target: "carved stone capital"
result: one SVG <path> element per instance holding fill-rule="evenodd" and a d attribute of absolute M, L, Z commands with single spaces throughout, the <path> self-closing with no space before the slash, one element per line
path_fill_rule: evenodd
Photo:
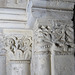
<path fill-rule="evenodd" d="M 13 35 L 12 37 L 8 36 L 6 38 L 6 42 L 5 42 L 7 53 L 8 57 L 9 55 L 10 60 L 30 60 L 31 59 L 32 51 L 32 37 L 30 36 L 23 36 L 20 38 L 16 36 Z"/>
<path fill-rule="evenodd" d="M 74 53 L 74 47 L 75 49 L 74 45 L 75 47 L 74 40 L 74 32 L 73 25 L 72 21 L 65 21 L 61 20 L 63 21 L 54 21 L 53 32 L 54 33 L 52 33 L 54 38 L 53 39 L 53 43 L 51 48 L 52 54 L 61 55 L 73 55 Z"/>
<path fill-rule="evenodd" d="M 34 30 L 34 40 L 35 48 L 35 52 L 46 52 L 50 51 L 50 49 L 52 42 L 52 36 L 50 26 L 46 25 L 41 25 L 41 24 L 37 22 L 35 27 Z"/>

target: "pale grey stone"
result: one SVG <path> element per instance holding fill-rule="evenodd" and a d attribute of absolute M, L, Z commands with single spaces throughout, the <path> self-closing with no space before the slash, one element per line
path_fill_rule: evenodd
<path fill-rule="evenodd" d="M 51 56 L 54 61 L 52 61 L 52 67 L 54 67 L 54 71 L 53 71 L 52 75 L 74 75 L 74 56 L 72 55 L 58 55 L 60 56 L 56 55 L 55 56 Z"/>
<path fill-rule="evenodd" d="M 6 0 L 0 0 L 0 7 L 5 7 L 6 5 Z"/>
<path fill-rule="evenodd" d="M 28 0 L 7 0 L 7 2 L 6 7 L 15 8 L 19 8 L 26 9 L 27 1 Z"/>
<path fill-rule="evenodd" d="M 13 74 L 18 75 L 30 75 L 30 63 L 25 61 L 10 61 L 10 62 L 7 66 L 7 75 L 15 75 Z"/>
<path fill-rule="evenodd" d="M 74 4 L 75 0 L 0 0 L 0 69 L 0 75 L 75 75 L 74 70 L 74 65 L 75 63 L 73 53 L 74 55 L 74 38 L 73 23 L 71 20 L 73 17 L 73 12 Z M 31 30 L 32 29 L 34 30 Z"/>
<path fill-rule="evenodd" d="M 2 7 L 13 8 L 26 9 L 27 4 L 27 0 L 0 0 L 0 7 Z"/>
<path fill-rule="evenodd" d="M 51 1 L 52 0 L 48 1 L 44 1 L 40 0 L 41 1 L 34 1 L 36 0 L 32 1 L 32 7 L 36 7 L 46 9 L 52 9 L 65 10 L 73 10 L 74 6 L 74 3 L 72 2 L 68 2 L 60 0 L 58 1 L 53 1 L 55 0 Z"/>
<path fill-rule="evenodd" d="M 6 56 L 0 55 L 0 75 L 6 75 Z"/>

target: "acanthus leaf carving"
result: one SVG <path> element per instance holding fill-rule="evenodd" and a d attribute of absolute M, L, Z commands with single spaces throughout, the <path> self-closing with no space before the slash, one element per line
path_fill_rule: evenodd
<path fill-rule="evenodd" d="M 10 59 L 12 59 L 16 60 L 14 59 L 21 60 L 30 60 L 31 59 L 32 49 L 32 37 L 30 36 L 24 36 L 20 38 L 16 37 L 12 36 L 14 37 L 9 37 L 5 38 L 7 39 L 5 43 L 6 45 L 6 50 L 9 52 L 7 53 L 11 52 L 11 54 L 9 54 L 10 55 Z M 11 58 L 11 55 L 12 53 L 12 57 L 14 58 Z"/>
<path fill-rule="evenodd" d="M 49 26 L 45 26 L 42 25 L 38 26 L 38 27 L 35 32 L 35 36 L 37 36 L 35 38 L 36 50 L 38 49 L 40 51 L 49 51 L 50 49 L 50 47 L 52 43 L 52 34 Z M 37 52 L 38 52 L 38 51 L 37 50 Z"/>
<path fill-rule="evenodd" d="M 54 38 L 53 39 L 53 44 L 51 48 L 51 50 L 54 50 L 56 54 L 64 55 L 65 54 L 73 54 L 74 52 L 74 35 L 73 34 L 74 32 L 72 24 L 71 26 L 69 25 L 55 25 L 53 30 L 53 34 L 52 32 Z"/>

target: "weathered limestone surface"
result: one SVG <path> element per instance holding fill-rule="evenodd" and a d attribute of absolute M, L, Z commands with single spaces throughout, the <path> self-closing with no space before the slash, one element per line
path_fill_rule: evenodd
<path fill-rule="evenodd" d="M 49 62 L 47 65 L 45 63 L 45 67 L 43 65 L 43 68 L 39 65 L 42 65 L 43 63 L 41 59 L 43 59 L 43 56 L 45 60 L 44 53 L 48 52 L 47 51 L 51 52 L 51 61 L 49 59 L 45 61 L 44 59 L 44 62 L 48 62 L 48 61 L 51 62 L 51 70 L 51 75 L 61 75 L 59 74 L 64 75 L 64 74 L 67 75 L 72 75 L 70 74 L 74 75 L 74 35 L 72 18 L 73 18 L 73 11 L 72 11 L 74 7 L 74 0 L 58 0 L 60 1 L 56 0 L 34 0 L 30 1 L 28 5 L 27 10 L 29 9 L 31 10 L 26 12 L 28 12 L 28 16 L 27 25 L 29 28 L 33 28 L 34 26 L 34 34 L 37 34 L 33 37 L 37 39 L 33 39 L 34 43 L 33 46 L 34 46 L 33 49 L 32 54 L 33 52 L 32 58 L 33 62 L 32 67 L 33 65 L 33 71 L 32 75 L 41 75 L 45 74 L 48 75 L 50 74 L 49 71 L 44 71 L 45 68 L 48 69 L 49 70 L 47 66 L 48 65 L 50 64 Z M 48 34 L 47 31 L 48 27 L 49 29 Z M 66 70 L 64 70 L 65 68 L 64 64 L 65 66 L 66 64 Z M 39 43 L 39 41 L 42 41 L 40 43 L 39 45 Z M 37 43 L 35 43 L 37 40 L 38 42 Z M 40 70 L 40 72 L 36 72 L 38 71 Z M 34 37 L 36 36 L 38 36 L 38 37 Z M 38 38 L 40 40 L 38 41 Z M 49 48 L 46 47 L 50 46 L 49 47 Z M 68 59 L 69 63 L 67 61 Z M 38 31 L 39 33 L 36 32 Z M 38 26 L 38 30 L 37 28 Z M 43 45 L 42 43 L 43 41 Z M 47 57 L 49 57 L 48 55 Z M 66 59 L 65 57 L 66 55 Z M 35 60 L 36 58 L 36 62 Z M 63 68 L 62 66 L 63 64 Z M 41 67 L 42 69 L 40 69 Z M 72 71 L 71 69 L 72 67 Z M 44 32 L 45 31 L 47 32 Z M 47 43 L 44 43 L 45 42 Z M 46 51 L 43 51 L 44 50 Z M 73 58 L 70 58 L 71 57 Z M 61 61 L 62 60 L 64 61 Z"/>
<path fill-rule="evenodd" d="M 75 65 L 74 56 L 74 34 L 73 24 L 72 20 L 73 16 L 73 11 L 75 0 L 0 0 L 0 69 L 0 75 L 75 75 L 74 70 L 74 63 Z"/>
<path fill-rule="evenodd" d="M 50 67 L 50 53 L 49 48 L 50 50 L 50 45 L 51 41 L 50 43 L 51 37 L 49 36 L 50 34 L 49 33 L 50 29 L 49 26 L 45 25 L 47 26 L 40 25 L 40 24 L 38 21 L 35 25 L 34 30 L 34 44 L 33 45 L 34 47 L 33 54 L 34 52 L 33 57 L 36 57 L 32 60 L 34 60 L 34 66 L 35 64 L 34 69 L 35 67 L 33 75 L 50 75 L 51 74 L 50 71 L 51 70 Z M 36 58 L 36 62 L 35 60 Z M 38 71 L 37 72 L 37 70 L 38 70 Z"/>
<path fill-rule="evenodd" d="M 0 75 L 6 75 L 6 51 L 4 50 L 0 50 Z"/>
<path fill-rule="evenodd" d="M 38 0 L 33 0 L 29 2 L 28 1 L 27 11 L 28 15 L 27 26 L 33 28 L 33 26 L 36 21 L 36 19 L 41 18 L 41 19 L 54 20 L 71 20 L 73 16 L 73 11 L 72 11 L 74 7 L 74 3 L 72 2 L 67 2 L 63 1 L 65 2 L 58 0 L 60 1 L 49 1 L 43 0 L 45 1 L 41 0 L 37 1 Z"/>
<path fill-rule="evenodd" d="M 15 75 L 13 74 L 18 75 L 30 75 L 30 63 L 25 61 L 12 61 L 11 64 L 11 75 Z"/>
<path fill-rule="evenodd" d="M 24 29 L 25 28 L 27 19 L 26 10 L 18 9 L 14 9 L 4 8 L 0 8 L 0 28 L 3 28 L 1 29 L 6 28 L 12 28 L 16 29 L 14 28 L 19 29 Z M 15 11 L 15 12 L 14 13 L 14 11 Z"/>
<path fill-rule="evenodd" d="M 11 8 L 15 8 L 26 9 L 27 1 L 28 0 L 0 0 L 0 7 L 4 7 Z"/>
<path fill-rule="evenodd" d="M 6 65 L 7 63 L 6 67 L 7 75 L 15 75 L 13 74 L 20 75 L 30 75 L 30 65 L 31 61 L 30 63 L 32 52 L 32 31 L 30 30 L 22 30 L 18 29 L 20 30 L 14 29 L 4 29 L 3 32 L 5 36 L 5 49 L 7 50 L 6 57 Z"/>
<path fill-rule="evenodd" d="M 4 48 L 4 44 L 3 41 L 4 43 L 2 31 L 0 28 L 0 75 L 6 75 L 6 50 Z"/>
<path fill-rule="evenodd" d="M 46 1 L 41 0 L 37 1 L 39 0 L 33 0 L 32 3 L 32 7 L 37 8 L 41 8 L 46 9 L 44 8 L 48 9 L 52 9 L 65 10 L 73 10 L 74 6 L 74 3 L 73 2 L 63 1 L 61 0 L 57 1 L 51 0 L 53 1 L 49 0 L 49 1 L 44 0 Z"/>
<path fill-rule="evenodd" d="M 73 55 L 63 55 L 65 56 L 61 55 L 60 56 L 58 55 L 54 55 L 56 56 L 52 56 L 52 57 L 54 60 L 54 64 L 53 63 L 53 62 L 50 64 L 54 65 L 54 67 L 53 74 L 51 75 L 74 75 L 74 59 L 73 61 L 74 57 Z M 53 58 L 53 57 L 54 57 L 54 58 Z M 53 60 L 52 60 L 52 61 L 53 61 Z"/>

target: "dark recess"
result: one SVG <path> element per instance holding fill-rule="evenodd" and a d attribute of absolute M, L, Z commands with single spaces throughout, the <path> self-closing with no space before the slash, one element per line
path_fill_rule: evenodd
<path fill-rule="evenodd" d="M 73 20 L 72 18 L 73 23 L 74 33 L 74 45 L 75 43 L 75 4 L 74 7 L 73 12 L 74 10 L 73 16 Z M 74 55 L 75 57 L 75 53 L 74 51 Z"/>

